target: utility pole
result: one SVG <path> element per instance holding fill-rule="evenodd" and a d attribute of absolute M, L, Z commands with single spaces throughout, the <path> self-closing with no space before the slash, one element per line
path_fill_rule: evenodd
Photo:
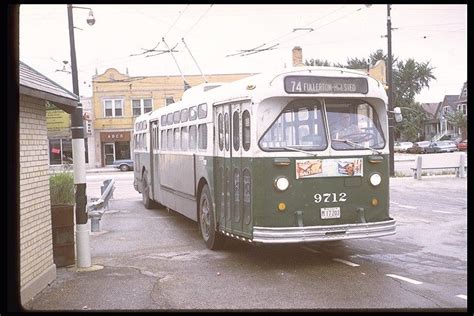
<path fill-rule="evenodd" d="M 394 109 L 393 100 L 393 95 L 392 72 L 392 55 L 391 36 L 392 26 L 391 28 L 390 4 L 387 4 L 387 29 L 388 51 L 387 79 L 388 89 L 388 117 L 389 139 L 389 150 L 390 176 L 393 177 L 394 175 L 394 136 L 393 130 L 395 122 L 394 119 L 393 107 Z"/>
<path fill-rule="evenodd" d="M 75 189 L 75 206 L 76 228 L 76 250 L 77 258 L 76 262 L 78 268 L 87 268 L 91 267 L 91 260 L 89 236 L 89 232 L 87 223 L 88 219 L 88 215 L 86 209 L 87 200 L 86 191 L 85 152 L 83 120 L 83 111 L 82 104 L 78 102 L 77 107 L 71 115 L 72 149 L 73 157 L 73 166 Z M 70 46 L 73 93 L 79 97 L 79 88 L 74 35 L 73 14 L 73 6 L 69 3 L 67 6 Z M 95 22 L 88 19 L 88 24 L 91 25 Z"/>

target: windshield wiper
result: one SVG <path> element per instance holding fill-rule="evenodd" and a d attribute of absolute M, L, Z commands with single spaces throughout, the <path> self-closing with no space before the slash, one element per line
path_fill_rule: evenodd
<path fill-rule="evenodd" d="M 301 152 L 312 156 L 318 156 L 316 155 L 318 154 L 314 153 L 300 149 L 294 147 L 284 146 L 282 148 L 293 151 Z"/>
<path fill-rule="evenodd" d="M 382 152 L 375 149 L 369 146 L 365 146 L 358 143 L 353 142 L 346 139 L 332 139 L 332 141 L 336 142 L 340 142 L 345 143 L 351 145 L 355 147 L 358 147 L 364 149 L 369 149 L 373 151 L 371 152 L 378 154 L 382 154 Z"/>
<path fill-rule="evenodd" d="M 301 152 L 311 156 L 317 156 L 317 154 L 312 152 L 307 151 L 293 147 L 286 146 L 282 146 L 280 147 L 269 147 L 269 149 L 284 149 L 292 151 Z"/>

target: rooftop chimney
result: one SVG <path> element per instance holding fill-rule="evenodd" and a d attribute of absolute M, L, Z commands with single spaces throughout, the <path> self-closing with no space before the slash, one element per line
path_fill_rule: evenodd
<path fill-rule="evenodd" d="M 302 51 L 301 47 L 297 46 L 295 46 L 292 51 L 292 56 L 293 66 L 297 67 L 298 66 L 304 66 L 303 62 L 302 61 Z"/>

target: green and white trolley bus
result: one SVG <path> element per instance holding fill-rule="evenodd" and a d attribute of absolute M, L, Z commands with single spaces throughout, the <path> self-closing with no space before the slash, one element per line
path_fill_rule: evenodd
<path fill-rule="evenodd" d="M 363 73 L 347 69 L 320 67 L 298 67 L 270 73 L 263 73 L 226 84 L 204 84 L 185 90 L 181 101 L 139 116 L 134 123 L 134 188 L 142 194 L 145 207 L 149 208 L 159 204 L 180 213 L 197 222 L 207 247 L 211 249 L 219 248 L 225 238 L 233 238 L 252 243 L 295 243 L 385 236 L 396 233 L 396 221 L 389 215 L 389 159 L 387 97 L 383 84 Z"/>

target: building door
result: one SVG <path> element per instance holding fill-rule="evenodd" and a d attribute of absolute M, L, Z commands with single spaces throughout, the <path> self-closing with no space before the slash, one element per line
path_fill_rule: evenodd
<path fill-rule="evenodd" d="M 105 165 L 112 165 L 114 160 L 115 160 L 115 144 L 113 143 L 105 143 L 104 145 Z"/>

